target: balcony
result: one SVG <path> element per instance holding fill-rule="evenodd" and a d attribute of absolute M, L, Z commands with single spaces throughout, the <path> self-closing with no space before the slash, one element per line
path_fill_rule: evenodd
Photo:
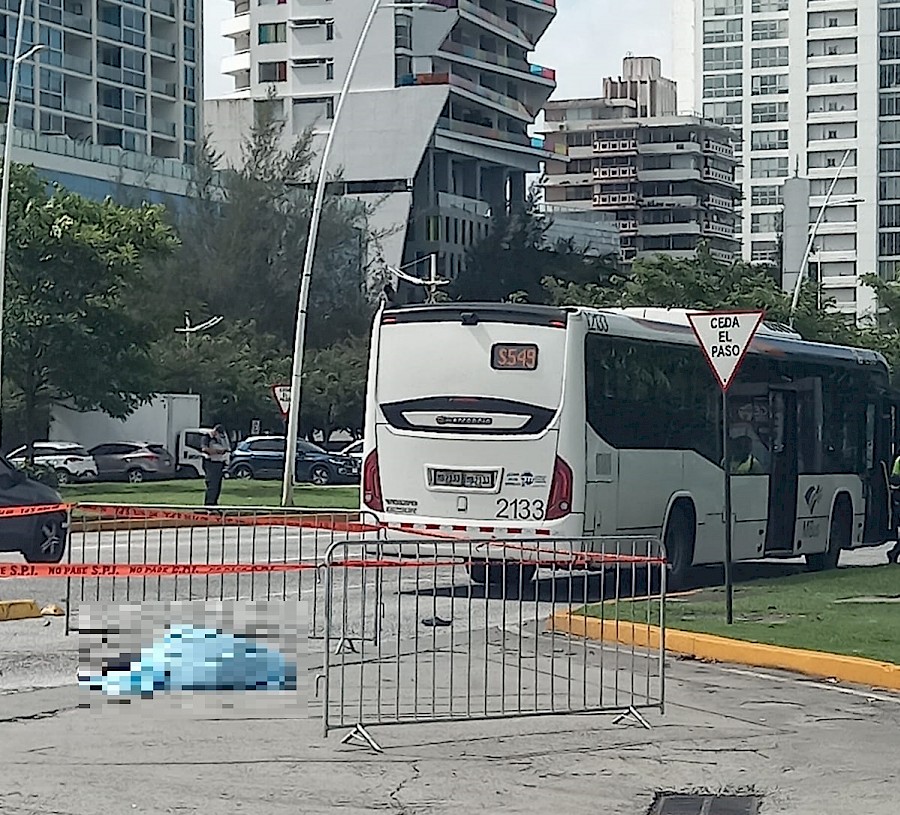
<path fill-rule="evenodd" d="M 597 193 L 593 195 L 592 203 L 595 208 L 615 207 L 626 206 L 636 206 L 637 197 L 635 193 Z"/>
<path fill-rule="evenodd" d="M 90 76 L 92 72 L 92 65 L 90 59 L 76 56 L 68 53 L 64 53 L 62 59 L 62 68 L 78 73 Z"/>
<path fill-rule="evenodd" d="M 224 37 L 235 37 L 242 34 L 249 34 L 251 26 L 249 13 L 223 20 L 220 26 L 220 34 Z"/>
<path fill-rule="evenodd" d="M 97 21 L 97 34 L 107 39 L 118 42 L 122 42 L 122 31 L 121 27 L 102 21 Z"/>
<path fill-rule="evenodd" d="M 479 217 L 488 218 L 491 216 L 491 209 L 489 203 L 476 199 L 468 198 L 445 192 L 437 192 L 437 201 L 439 209 L 453 209 L 460 210 Z"/>
<path fill-rule="evenodd" d="M 500 106 L 507 112 L 512 111 L 522 119 L 530 122 L 533 118 L 531 112 L 518 100 L 487 88 L 473 81 L 444 72 L 440 73 L 408 74 L 399 77 L 396 84 L 400 87 L 418 85 L 443 85 L 448 84 L 452 87 L 469 92 Z"/>
<path fill-rule="evenodd" d="M 91 22 L 88 16 L 67 11 L 64 11 L 62 17 L 63 25 L 69 29 L 73 29 L 85 32 L 90 34 L 91 28 Z"/>
<path fill-rule="evenodd" d="M 86 117 L 91 117 L 92 107 L 90 102 L 80 100 L 72 98 L 67 95 L 63 97 L 63 110 L 68 113 Z"/>
<path fill-rule="evenodd" d="M 175 122 L 154 116 L 152 119 L 152 124 L 151 129 L 154 134 L 174 138 L 176 134 L 176 126 Z"/>
<path fill-rule="evenodd" d="M 154 77 L 151 81 L 151 89 L 153 93 L 173 98 L 176 96 L 176 83 Z"/>
<path fill-rule="evenodd" d="M 175 4 L 169 0 L 150 0 L 150 8 L 152 12 L 174 19 L 176 18 Z"/>
<path fill-rule="evenodd" d="M 122 83 L 122 70 L 121 66 L 110 65 L 102 62 L 97 64 L 97 75 L 102 78 Z"/>
<path fill-rule="evenodd" d="M 734 156 L 734 150 L 732 146 L 708 139 L 703 141 L 703 151 L 730 158 Z"/>
<path fill-rule="evenodd" d="M 530 51 L 535 45 L 517 25 L 479 6 L 471 0 L 431 0 L 436 5 L 458 9 L 460 16 L 480 25 L 495 34 L 510 40 Z"/>
<path fill-rule="evenodd" d="M 150 37 L 150 49 L 152 53 L 174 58 L 176 53 L 176 47 L 175 43 L 158 37 Z"/>
<path fill-rule="evenodd" d="M 221 63 L 221 72 L 224 74 L 236 74 L 250 71 L 251 65 L 251 58 L 249 50 L 243 50 L 234 54 L 223 57 Z"/>
<path fill-rule="evenodd" d="M 593 177 L 595 181 L 626 179 L 632 179 L 636 177 L 637 173 L 635 166 L 631 165 L 623 165 L 625 166 L 602 167 L 597 167 L 593 168 Z"/>
<path fill-rule="evenodd" d="M 704 201 L 704 204 L 710 208 L 730 211 L 734 211 L 734 202 L 730 199 L 725 197 L 713 195 L 708 195 Z"/>
<path fill-rule="evenodd" d="M 98 118 L 102 121 L 114 124 L 121 124 L 141 129 L 146 129 L 146 114 L 129 111 L 102 105 L 98 105 Z"/>
<path fill-rule="evenodd" d="M 637 141 L 634 139 L 595 139 L 593 142 L 593 153 L 637 153 Z"/>
<path fill-rule="evenodd" d="M 556 76 L 556 70 L 537 65 L 532 65 L 522 60 L 516 60 L 485 50 L 450 41 L 444 44 L 441 49 L 442 53 L 449 53 L 472 61 L 494 65 L 505 68 L 515 73 L 555 84 Z"/>
<path fill-rule="evenodd" d="M 703 221 L 701 230 L 703 234 L 708 235 L 728 238 L 729 239 L 736 239 L 734 227 L 729 225 L 713 221 Z"/>
<path fill-rule="evenodd" d="M 732 185 L 735 183 L 733 175 L 731 172 L 721 170 L 717 168 L 709 167 L 703 167 L 702 176 L 704 180 L 712 181 Z"/>
<path fill-rule="evenodd" d="M 637 234 L 637 229 L 638 225 L 636 220 L 624 220 L 620 221 L 614 221 L 615 225 L 620 234 Z"/>

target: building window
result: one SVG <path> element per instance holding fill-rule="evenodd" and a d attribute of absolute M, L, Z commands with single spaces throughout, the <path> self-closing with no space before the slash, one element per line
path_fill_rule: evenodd
<path fill-rule="evenodd" d="M 887 32 L 900 31 L 900 8 L 896 7 L 892 8 L 885 8 L 880 10 L 879 30 L 883 32 Z"/>
<path fill-rule="evenodd" d="M 889 64 L 885 65 L 881 65 L 879 71 L 879 86 L 882 88 L 889 88 L 900 87 L 900 64 Z"/>
<path fill-rule="evenodd" d="M 194 66 L 188 65 L 184 65 L 184 87 L 183 98 L 187 101 L 195 101 L 196 97 L 196 70 Z"/>
<path fill-rule="evenodd" d="M 761 95 L 770 95 L 787 93 L 788 89 L 788 79 L 787 74 L 770 74 L 766 75 L 753 76 L 751 80 L 751 94 L 756 96 Z"/>
<path fill-rule="evenodd" d="M 34 103 L 34 67 L 33 63 L 24 62 L 20 64 L 18 78 L 18 84 L 16 90 L 16 100 L 21 102 Z M 34 129 L 33 126 L 28 129 Z"/>
<path fill-rule="evenodd" d="M 412 20 L 411 16 L 404 14 L 398 14 L 396 18 L 395 27 L 395 47 L 399 49 L 411 50 L 412 46 Z"/>
<path fill-rule="evenodd" d="M 63 120 L 63 115 L 46 111 L 42 111 L 40 115 L 40 132 L 45 134 L 58 135 L 64 133 Z"/>
<path fill-rule="evenodd" d="M 42 25 L 39 32 L 40 40 L 46 47 L 38 59 L 42 63 L 57 66 L 61 66 L 63 61 L 63 37 L 62 30 Z"/>
<path fill-rule="evenodd" d="M 258 44 L 281 43 L 286 42 L 286 23 L 268 23 L 264 24 L 260 24 L 258 28 Z"/>
<path fill-rule="evenodd" d="M 194 106 L 189 105 L 184 108 L 184 139 L 187 141 L 196 141 L 196 110 Z"/>
<path fill-rule="evenodd" d="M 287 80 L 287 66 L 286 61 L 280 61 L 276 62 L 259 62 L 258 69 L 259 82 L 283 82 Z"/>
<path fill-rule="evenodd" d="M 760 123 L 783 122 L 788 120 L 788 102 L 766 102 L 764 103 L 754 103 L 751 107 L 751 119 L 752 123 Z"/>
<path fill-rule="evenodd" d="M 711 120 L 724 125 L 740 125 L 742 122 L 742 101 L 728 101 L 722 102 L 703 103 L 703 114 L 704 118 Z"/>
<path fill-rule="evenodd" d="M 703 40 L 704 44 L 708 44 L 732 42 L 741 42 L 743 38 L 742 19 L 715 20 L 703 21 Z"/>
<path fill-rule="evenodd" d="M 732 46 L 721 48 L 706 48 L 703 52 L 703 67 L 704 71 L 714 71 L 733 70 L 742 68 L 742 54 L 743 50 L 741 46 Z"/>
<path fill-rule="evenodd" d="M 774 185 L 751 186 L 751 206 L 773 206 L 782 204 L 782 187 Z"/>
<path fill-rule="evenodd" d="M 777 233 L 781 231 L 782 227 L 782 212 L 769 212 L 765 213 L 751 213 L 751 232 L 756 233 Z"/>
<path fill-rule="evenodd" d="M 752 0 L 751 9 L 752 13 L 772 13 L 788 11 L 789 4 L 789 0 Z"/>
<path fill-rule="evenodd" d="M 772 130 L 754 131 L 751 135 L 751 150 L 763 150 L 788 149 L 788 132 L 785 128 L 784 130 Z"/>
<path fill-rule="evenodd" d="M 63 101 L 63 79 L 61 74 L 43 67 L 40 72 L 40 85 L 41 89 L 40 100 L 42 106 L 52 108 L 56 110 L 61 110 Z M 49 132 L 42 124 L 42 132 Z"/>
<path fill-rule="evenodd" d="M 789 170 L 789 158 L 786 156 L 779 157 L 751 159 L 751 178 L 768 178 L 787 177 Z"/>
<path fill-rule="evenodd" d="M 184 12 L 183 16 L 185 22 L 194 23 L 196 20 L 196 0 L 184 0 Z M 193 164 L 193 161 L 189 162 Z"/>
<path fill-rule="evenodd" d="M 191 27 L 186 27 L 184 30 L 184 60 L 191 62 L 195 62 L 195 29 Z"/>
<path fill-rule="evenodd" d="M 787 46 L 776 46 L 774 47 L 753 48 L 751 54 L 751 68 L 784 67 L 788 65 L 789 49 Z"/>
<path fill-rule="evenodd" d="M 751 39 L 755 41 L 774 39 L 782 39 L 788 37 L 788 19 L 777 19 L 775 20 L 753 21 L 751 29 Z"/>
<path fill-rule="evenodd" d="M 121 49 L 122 79 L 124 83 L 132 86 L 141 88 L 145 87 L 144 53 L 126 48 Z"/>
<path fill-rule="evenodd" d="M 703 13 L 705 17 L 718 16 L 735 16 L 743 13 L 743 0 L 703 0 Z"/>
<path fill-rule="evenodd" d="M 704 76 L 703 94 L 704 98 L 714 98 L 740 96 L 742 95 L 742 74 L 738 73 L 733 73 L 729 74 L 723 74 Z"/>

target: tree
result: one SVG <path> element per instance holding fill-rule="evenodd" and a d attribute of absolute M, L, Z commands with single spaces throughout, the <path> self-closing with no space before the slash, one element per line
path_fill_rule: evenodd
<path fill-rule="evenodd" d="M 163 207 L 126 208 L 107 200 L 99 203 L 55 186 L 50 193 L 33 169 L 13 164 L 10 182 L 9 248 L 5 310 L 3 374 L 13 399 L 21 404 L 24 436 L 28 442 L 36 436 L 38 414 L 55 401 L 71 399 L 79 409 L 101 409 L 113 416 L 124 417 L 156 390 L 155 366 L 148 349 L 160 330 L 149 313 L 138 306 L 154 296 L 145 275 L 145 264 L 164 258 L 177 247 L 177 237 L 165 223 Z"/>
<path fill-rule="evenodd" d="M 243 161 L 239 168 L 220 169 L 221 157 L 202 144 L 198 154 L 198 178 L 193 205 L 179 217 L 177 224 L 184 246 L 172 263 L 170 287 L 177 286 L 179 306 L 168 319 L 179 319 L 183 308 L 194 308 L 205 314 L 222 314 L 228 322 L 252 321 L 285 348 L 292 346 L 301 264 L 309 226 L 313 161 L 312 132 L 303 133 L 287 150 L 281 148 L 285 123 L 272 105 L 257 106 L 257 119 L 243 145 Z M 318 348 L 366 331 L 373 309 L 366 286 L 367 259 L 378 238 L 368 227 L 369 208 L 355 199 L 329 194 L 326 198 L 316 255 L 309 307 L 308 346 Z"/>
<path fill-rule="evenodd" d="M 368 353 L 368 340 L 354 336 L 342 342 L 310 353 L 304 367 L 301 413 L 302 432 L 311 438 L 315 431 L 321 433 L 323 440 L 327 442 L 334 431 L 345 430 L 355 439 L 359 437 L 363 422 Z"/>
<path fill-rule="evenodd" d="M 253 419 L 259 419 L 262 429 L 281 431 L 282 419 L 272 396 L 271 386 L 283 382 L 284 371 L 289 369 L 290 361 L 274 339 L 259 330 L 254 322 L 228 322 L 212 333 L 196 335 L 185 342 L 183 337 L 169 334 L 155 345 L 154 352 L 162 373 L 158 389 L 164 391 L 200 394 L 202 421 L 209 425 L 220 421 L 230 429 L 246 434 Z"/>
<path fill-rule="evenodd" d="M 499 213 L 494 216 L 489 233 L 468 250 L 464 268 L 450 286 L 448 293 L 451 299 L 496 302 L 512 299 L 531 302 L 543 302 L 547 295 L 541 280 L 547 276 L 581 284 L 605 282 L 618 269 L 618 260 L 613 256 L 600 256 L 587 245 L 579 245 L 573 238 L 550 240 L 547 233 L 554 221 L 539 211 L 533 193 L 525 209 Z"/>

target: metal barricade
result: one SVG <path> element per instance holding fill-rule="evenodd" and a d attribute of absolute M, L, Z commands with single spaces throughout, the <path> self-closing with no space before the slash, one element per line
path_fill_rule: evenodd
<path fill-rule="evenodd" d="M 142 576 L 69 577 L 66 586 L 66 634 L 71 630 L 73 615 L 81 604 L 159 601 L 215 600 L 219 601 L 296 600 L 302 597 L 310 606 L 310 638 L 324 637 L 321 566 L 328 548 L 342 541 L 362 542 L 378 538 L 380 528 L 360 520 L 359 513 L 301 508 L 218 507 L 197 509 L 159 505 L 108 505 L 81 503 L 72 508 L 68 533 L 67 564 L 188 564 L 205 565 L 228 564 L 261 565 L 285 563 L 309 565 L 302 570 Z M 349 638 L 377 636 L 376 594 L 371 593 L 361 599 L 374 608 L 355 608 L 352 616 L 368 619 L 369 629 L 346 631 Z"/>
<path fill-rule="evenodd" d="M 443 543 L 405 538 L 362 544 L 344 541 L 333 544 L 325 556 L 325 641 L 323 674 L 319 677 L 324 733 L 350 727 L 343 742 L 358 741 L 377 751 L 381 749 L 369 730 L 373 726 L 417 722 L 468 721 L 515 717 L 585 713 L 619 713 L 650 727 L 640 711 L 664 708 L 664 646 L 665 552 L 656 538 L 634 537 L 569 539 L 461 540 Z M 345 647 L 344 633 L 353 627 L 347 611 L 358 608 L 381 614 L 380 637 L 373 642 L 360 641 L 358 650 Z M 352 595 L 377 584 L 382 607 L 368 605 Z M 366 630 L 367 620 L 356 620 L 357 629 Z"/>

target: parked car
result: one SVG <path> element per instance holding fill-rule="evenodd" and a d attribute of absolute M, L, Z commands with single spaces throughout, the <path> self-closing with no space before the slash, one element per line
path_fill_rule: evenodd
<path fill-rule="evenodd" d="M 230 478 L 253 479 L 282 478 L 285 459 L 285 436 L 257 436 L 250 437 L 239 443 L 233 452 L 226 472 Z M 306 481 L 318 485 L 358 482 L 360 474 L 360 463 L 350 456 L 329 453 L 316 445 L 305 441 L 297 441 L 296 475 L 297 481 Z"/>
<path fill-rule="evenodd" d="M 132 483 L 140 483 L 146 480 L 174 478 L 175 472 L 175 460 L 166 448 L 161 445 L 144 442 L 112 442 L 95 446 L 89 451 L 96 463 L 99 480 L 126 480 Z"/>
<path fill-rule="evenodd" d="M 4 518 L 0 519 L 0 550 L 8 552 L 20 551 L 27 561 L 33 563 L 44 562 L 55 563 L 61 560 L 65 552 L 67 528 L 67 513 L 63 511 L 43 514 Z M 30 479 L 7 459 L 0 456 L 0 507 L 11 507 L 60 504 L 62 500 L 58 492 L 49 486 Z"/>
<path fill-rule="evenodd" d="M 345 447 L 340 451 L 340 455 L 344 456 L 348 456 L 353 458 L 362 463 L 364 440 L 358 440 Z"/>
<path fill-rule="evenodd" d="M 34 463 L 54 468 L 59 485 L 64 485 L 74 482 L 96 479 L 98 472 L 96 462 L 89 452 L 81 445 L 73 442 L 57 441 L 33 441 Z M 21 446 L 9 454 L 8 459 L 12 464 L 18 466 L 28 460 L 28 446 Z"/>

